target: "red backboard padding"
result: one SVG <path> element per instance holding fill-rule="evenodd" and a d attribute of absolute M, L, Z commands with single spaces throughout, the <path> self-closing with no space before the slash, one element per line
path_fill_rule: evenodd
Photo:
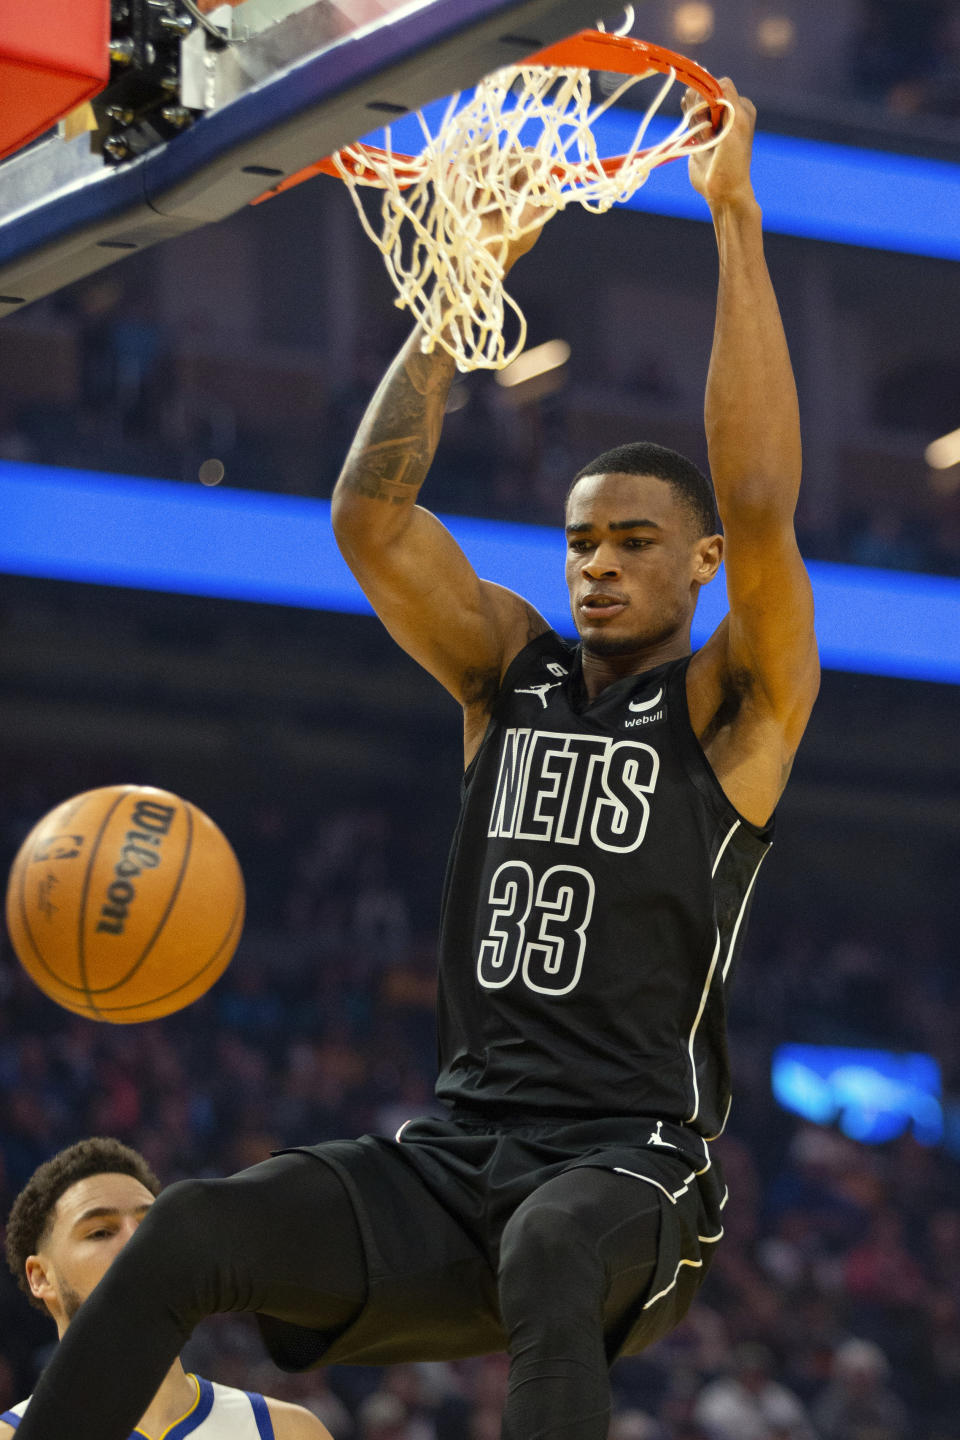
<path fill-rule="evenodd" d="M 0 157 L 14 151 L 44 131 L 65 114 L 103 89 L 109 75 L 110 0 L 19 0 L 2 0 L 0 7 Z"/>

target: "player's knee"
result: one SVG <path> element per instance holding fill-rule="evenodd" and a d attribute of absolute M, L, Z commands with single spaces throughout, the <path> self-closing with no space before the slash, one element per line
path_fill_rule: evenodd
<path fill-rule="evenodd" d="M 166 1301 L 187 1332 L 197 1321 L 220 1310 L 244 1308 L 238 1277 L 236 1229 L 233 1203 L 228 1180 L 186 1179 L 165 1189 L 151 1207 L 136 1237 L 141 1279 Z"/>
<path fill-rule="evenodd" d="M 223 1208 L 216 1188 L 223 1182 L 206 1180 L 188 1179 L 173 1184 L 163 1190 L 151 1207 L 141 1227 L 141 1241 L 149 1244 L 152 1252 L 161 1256 L 164 1268 L 170 1273 L 184 1271 L 193 1274 L 202 1266 L 204 1259 L 217 1251 L 217 1241 L 223 1234 Z"/>
<path fill-rule="evenodd" d="M 589 1283 L 602 1275 L 602 1265 L 576 1212 L 565 1206 L 551 1203 L 520 1207 L 505 1228 L 501 1245 L 500 1290 L 515 1290 L 518 1284 L 540 1294 L 560 1289 L 568 1292 L 573 1288 L 592 1288 Z"/>
<path fill-rule="evenodd" d="M 537 1357 L 589 1366 L 594 1360 L 600 1337 L 605 1280 L 603 1266 L 576 1215 L 562 1206 L 544 1204 L 518 1209 L 503 1234 L 498 1282 L 500 1307 L 514 1369 L 539 1363 Z"/>

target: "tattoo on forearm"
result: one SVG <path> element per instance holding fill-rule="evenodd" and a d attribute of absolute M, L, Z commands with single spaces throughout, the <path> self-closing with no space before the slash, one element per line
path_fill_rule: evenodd
<path fill-rule="evenodd" d="M 426 476 L 441 433 L 445 403 L 455 368 L 448 356 L 427 355 L 408 347 L 395 361 L 371 403 L 346 462 L 339 483 L 364 497 L 394 504 L 411 503 Z"/>
<path fill-rule="evenodd" d="M 418 487 L 425 476 L 428 462 L 424 457 L 424 446 L 422 438 L 416 434 L 381 440 L 352 451 L 343 480 L 351 489 L 370 498 L 402 503 L 410 497 L 410 486 Z"/>

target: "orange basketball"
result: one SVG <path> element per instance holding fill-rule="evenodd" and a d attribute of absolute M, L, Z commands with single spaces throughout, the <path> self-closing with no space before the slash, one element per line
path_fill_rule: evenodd
<path fill-rule="evenodd" d="M 236 949 L 244 918 L 244 882 L 235 854 L 219 828 L 195 806 L 166 791 L 147 786 L 117 785 L 88 791 L 61 804 L 38 823 L 21 846 L 10 872 L 6 902 L 7 929 L 20 962 L 41 990 L 65 1009 L 99 1020 L 122 1024 L 159 1018 L 179 1010 L 204 994 L 223 972 Z"/>

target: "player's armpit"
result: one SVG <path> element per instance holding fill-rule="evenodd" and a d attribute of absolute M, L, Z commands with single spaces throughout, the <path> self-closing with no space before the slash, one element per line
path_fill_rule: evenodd
<path fill-rule="evenodd" d="M 550 628 L 534 608 L 513 591 L 480 579 L 454 537 L 432 513 L 417 505 L 402 533 L 392 540 L 336 533 L 341 551 L 376 613 L 396 642 L 442 684 L 466 709 L 488 709 L 506 666 L 532 637 Z"/>
<path fill-rule="evenodd" d="M 800 742 L 818 692 L 820 671 L 814 623 L 814 607 L 811 583 L 797 546 L 792 521 L 756 518 L 753 525 L 730 527 L 725 544 L 725 572 L 729 605 L 725 664 L 730 675 L 748 675 L 755 688 L 755 704 L 767 711 L 782 733 L 785 750 L 792 756 Z"/>
<path fill-rule="evenodd" d="M 819 688 L 819 665 L 814 627 L 812 588 L 789 522 L 767 521 L 756 515 L 752 527 L 735 522 L 727 532 L 725 558 L 729 614 L 694 658 L 687 677 L 691 722 L 724 789 L 734 805 L 751 820 L 763 825 L 780 797 Z"/>
<path fill-rule="evenodd" d="M 267 1406 L 273 1424 L 275 1440 L 334 1440 L 329 1431 L 314 1414 L 300 1406 L 266 1397 Z"/>

